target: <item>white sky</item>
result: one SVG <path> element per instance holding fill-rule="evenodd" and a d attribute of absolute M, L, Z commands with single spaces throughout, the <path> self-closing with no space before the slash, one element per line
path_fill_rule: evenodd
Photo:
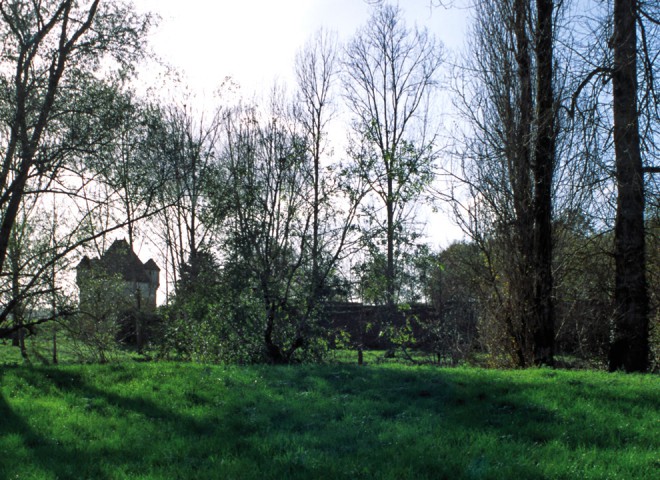
<path fill-rule="evenodd" d="M 156 12 L 162 18 L 150 37 L 151 47 L 160 58 L 183 73 L 183 81 L 198 98 L 209 98 L 227 76 L 240 85 L 242 95 L 248 97 L 263 93 L 270 89 L 274 81 L 290 82 L 293 76 L 295 54 L 320 27 L 337 32 L 340 42 L 349 39 L 356 30 L 367 22 L 371 8 L 365 0 L 134 0 L 138 10 Z M 425 26 L 442 41 L 449 55 L 461 47 L 465 32 L 466 14 L 463 8 L 431 8 L 431 3 L 437 4 L 438 0 L 400 0 L 399 4 L 405 14 L 408 25 Z M 443 218 L 429 219 L 430 245 L 446 247 L 451 240 L 461 236 L 459 230 Z M 454 0 L 454 4 L 461 5 L 465 0 Z"/>
<path fill-rule="evenodd" d="M 150 43 L 157 54 L 167 62 L 185 72 L 187 83 L 196 91 L 212 92 L 226 76 L 230 76 L 241 85 L 246 94 L 267 89 L 274 79 L 286 80 L 292 76 L 295 52 L 321 27 L 337 32 L 340 40 L 346 40 L 369 19 L 370 6 L 365 0 L 134 0 L 139 10 L 156 12 L 161 18 L 160 24 L 153 31 Z M 398 3 L 406 15 L 409 25 L 427 26 L 450 50 L 461 45 L 464 34 L 465 15 L 462 9 L 431 8 L 430 4 L 438 0 L 403 0 Z"/>

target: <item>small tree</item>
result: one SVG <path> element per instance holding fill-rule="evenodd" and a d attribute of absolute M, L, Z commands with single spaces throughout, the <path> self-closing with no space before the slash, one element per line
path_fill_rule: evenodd
<path fill-rule="evenodd" d="M 223 291 L 222 270 L 214 255 L 210 251 L 200 250 L 182 265 L 176 288 L 176 295 L 170 298 L 168 303 L 163 309 L 164 320 L 158 342 L 163 357 L 173 353 L 184 359 L 211 362 L 236 360 L 234 338 L 227 334 L 227 325 L 232 323 L 232 319 L 227 317 L 227 299 L 232 297 Z"/>
<path fill-rule="evenodd" d="M 308 247 L 313 213 L 307 200 L 313 197 L 313 187 L 308 181 L 311 167 L 304 138 L 300 134 L 282 106 L 281 98 L 275 95 L 263 121 L 256 109 L 237 110 L 226 117 L 227 145 L 225 160 L 229 185 L 226 204 L 230 213 L 226 230 L 228 259 L 225 265 L 230 271 L 240 272 L 238 282 L 243 288 L 234 291 L 242 300 L 252 304 L 251 296 L 260 305 L 257 319 L 245 319 L 251 324 L 257 325 L 256 332 L 262 338 L 263 360 L 273 363 L 288 362 L 305 343 L 310 325 L 301 313 L 305 308 L 305 297 L 301 288 L 308 286 L 305 267 L 308 259 Z M 245 296 L 245 288 L 251 289 L 250 295 Z M 253 309 L 246 308 L 245 313 L 254 313 Z"/>
<path fill-rule="evenodd" d="M 112 353 L 116 349 L 122 316 L 132 308 L 134 304 L 133 292 L 127 291 L 126 283 L 120 275 L 111 275 L 93 269 L 89 271 L 79 272 L 78 282 L 80 286 L 79 312 L 65 323 L 80 358 L 104 363 L 111 359 Z"/>

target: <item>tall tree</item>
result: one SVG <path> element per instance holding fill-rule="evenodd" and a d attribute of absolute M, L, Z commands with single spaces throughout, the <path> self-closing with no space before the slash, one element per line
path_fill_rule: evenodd
<path fill-rule="evenodd" d="M 61 177 L 83 174 L 70 163 L 77 152 L 90 149 L 97 141 L 107 141 L 109 129 L 97 128 L 93 133 L 85 130 L 87 126 L 99 124 L 96 117 L 105 99 L 95 97 L 96 92 L 104 90 L 107 77 L 117 72 L 117 78 L 124 78 L 130 67 L 143 53 L 144 35 L 150 24 L 150 18 L 136 15 L 129 3 L 94 0 L 83 5 L 74 0 L 55 0 L 27 2 L 15 0 L 0 1 L 0 39 L 3 44 L 0 73 L 2 113 L 0 119 L 2 126 L 2 157 L 0 161 L 0 273 L 5 273 L 8 249 L 22 205 L 28 196 L 35 197 L 46 191 L 57 191 L 74 198 L 78 191 Z M 69 236 L 49 257 L 51 262 L 56 262 L 81 243 Z M 51 267 L 42 263 L 33 273 L 32 278 L 22 289 L 27 292 L 38 285 L 37 278 Z M 4 305 L 0 315 L 0 325 L 4 322 L 12 309 L 20 300 L 14 298 Z"/>
<path fill-rule="evenodd" d="M 435 156 L 434 134 L 430 133 L 428 97 L 438 85 L 437 76 L 442 60 L 441 45 L 424 30 L 407 28 L 399 7 L 380 3 L 374 10 L 366 26 L 359 30 L 346 49 L 345 69 L 346 73 L 344 85 L 348 105 L 354 115 L 354 129 L 358 138 L 352 153 L 356 163 L 356 173 L 366 180 L 384 212 L 384 220 L 376 213 L 382 209 L 374 205 L 367 210 L 373 221 L 381 227 L 380 233 L 386 246 L 385 287 L 385 303 L 392 308 L 396 301 L 396 260 L 406 216 L 410 213 L 410 206 L 432 179 L 431 171 Z"/>
<path fill-rule="evenodd" d="M 299 125 L 312 164 L 308 181 L 312 188 L 312 196 L 309 201 L 312 214 L 311 238 L 308 247 L 311 264 L 310 271 L 310 292 L 307 308 L 310 312 L 320 306 L 333 292 L 329 285 L 333 272 L 337 271 L 342 260 L 353 252 L 357 244 L 353 229 L 360 202 L 366 190 L 361 178 L 349 178 L 349 172 L 333 159 L 328 137 L 328 126 L 335 112 L 333 89 L 338 74 L 339 60 L 335 36 L 321 29 L 296 56 L 296 72 L 298 87 L 295 109 L 295 117 Z"/>
<path fill-rule="evenodd" d="M 318 297 L 322 289 L 320 267 L 322 245 L 321 232 L 322 209 L 325 202 L 327 193 L 322 175 L 321 163 L 326 145 L 326 131 L 331 112 L 331 88 L 337 74 L 338 63 L 336 40 L 329 34 L 320 30 L 316 35 L 296 57 L 296 74 L 299 94 L 298 105 L 300 112 L 300 119 L 306 136 L 309 152 L 313 163 L 312 174 L 313 193 L 312 208 L 312 237 L 311 254 L 312 266 L 311 279 L 313 298 Z"/>
<path fill-rule="evenodd" d="M 646 279 L 644 211 L 645 207 L 644 176 L 640 147 L 637 70 L 638 44 L 637 38 L 638 2 L 634 0 L 615 0 L 613 15 L 614 32 L 610 42 L 614 57 L 612 69 L 615 160 L 617 187 L 617 205 L 615 225 L 615 318 L 609 357 L 609 370 L 615 370 L 623 368 L 628 371 L 646 371 L 649 365 L 649 304 Z"/>
<path fill-rule="evenodd" d="M 554 19 L 554 0 L 536 0 L 536 14 L 535 53 L 537 66 L 536 85 L 536 134 L 533 170 L 534 186 L 534 270 L 535 306 L 533 332 L 534 363 L 551 365 L 554 361 L 555 312 L 553 298 L 553 238 L 552 231 L 553 197 L 553 175 L 555 170 L 556 136 L 556 102 L 554 94 L 554 35 L 553 31 Z"/>
<path fill-rule="evenodd" d="M 609 369 L 646 370 L 649 364 L 649 316 L 652 310 L 649 299 L 647 282 L 645 212 L 658 187 L 654 177 L 643 178 L 645 173 L 656 173 L 660 171 L 657 165 L 659 115 L 657 63 L 660 34 L 660 7 L 657 2 L 637 1 L 592 2 L 596 15 L 585 19 L 590 28 L 584 33 L 586 44 L 581 55 L 583 67 L 572 98 L 571 111 L 585 119 L 585 142 L 598 147 L 587 152 L 589 162 L 598 166 L 602 173 L 599 181 L 603 207 L 601 222 L 614 230 L 613 259 L 614 296 L 609 351 Z"/>
<path fill-rule="evenodd" d="M 554 96 L 555 76 L 553 59 L 555 11 L 553 1 L 508 0 L 500 2 L 476 2 L 471 56 L 467 59 L 464 83 L 458 90 L 460 108 L 472 132 L 467 134 L 462 152 L 463 184 L 470 197 L 463 207 L 467 217 L 461 217 L 466 232 L 483 251 L 489 265 L 487 282 L 494 290 L 493 320 L 499 327 L 490 329 L 498 339 L 490 343 L 507 352 L 519 366 L 553 363 L 554 324 L 552 258 L 552 230 L 556 137 L 556 101 Z"/>

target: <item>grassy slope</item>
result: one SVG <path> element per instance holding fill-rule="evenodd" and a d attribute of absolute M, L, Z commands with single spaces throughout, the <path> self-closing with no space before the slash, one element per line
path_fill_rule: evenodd
<path fill-rule="evenodd" d="M 102 366 L 5 367 L 0 370 L 0 478 L 82 478 L 105 479 L 138 478 L 273 478 L 653 478 L 660 469 L 660 377 L 651 376 L 541 370 L 519 371 L 419 368 L 390 365 L 376 366 L 222 367 L 167 363 L 154 364 L 127 362 Z"/>

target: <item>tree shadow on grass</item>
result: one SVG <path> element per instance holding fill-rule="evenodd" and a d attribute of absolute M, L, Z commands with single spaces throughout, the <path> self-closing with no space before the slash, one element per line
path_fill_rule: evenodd
<path fill-rule="evenodd" d="M 308 436 L 330 439 L 328 443 L 317 442 L 317 446 L 336 464 L 352 462 L 352 471 L 359 476 L 380 478 L 387 471 L 387 478 L 494 478 L 545 478 L 539 466 L 525 462 L 526 446 L 544 441 L 536 433 L 546 431 L 545 427 L 557 421 L 552 412 L 515 400 L 517 390 L 510 385 L 477 385 L 455 380 L 439 372 L 409 371 L 365 368 L 318 375 L 325 380 L 324 394 L 336 399 L 338 409 L 328 423 L 319 425 L 316 432 L 305 431 Z M 492 443 L 498 443 L 511 451 L 499 460 Z M 538 429 L 519 428 L 524 421 L 533 421 Z M 498 390 L 507 392 L 506 399 L 494 400 Z M 516 416 L 524 412 L 525 420 L 516 421 Z M 292 427 L 287 435 L 294 436 L 298 430 Z M 324 412 L 320 410 L 310 414 L 322 416 Z"/>
<path fill-rule="evenodd" d="M 333 398 L 342 406 L 333 411 L 327 404 L 316 411 L 308 409 L 307 416 L 324 417 L 330 421 L 324 425 L 312 425 L 306 436 L 332 439 L 332 443 L 319 446 L 339 463 L 351 456 L 361 458 L 366 463 L 402 468 L 407 459 L 415 459 L 415 478 L 554 478 L 558 471 L 571 476 L 565 461 L 581 462 L 575 451 L 592 452 L 595 463 L 599 454 L 615 454 L 625 448 L 642 451 L 654 448 L 652 435 L 639 434 L 608 423 L 608 412 L 615 416 L 630 411 L 657 412 L 657 405 L 650 395 L 617 394 L 605 388 L 584 389 L 573 380 L 561 380 L 547 389 L 546 395 L 556 393 L 570 400 L 592 402 L 596 411 L 584 413 L 580 418 L 574 418 L 539 395 L 540 383 L 515 380 L 516 375 L 476 375 L 459 370 L 365 368 L 341 368 L 335 370 L 283 370 L 277 374 L 278 382 L 293 395 L 307 392 L 316 386 L 323 395 Z M 298 428 L 288 427 L 288 436 L 297 435 Z M 652 465 L 641 465 L 640 469 L 652 470 Z M 552 463 L 550 470 L 544 463 Z M 554 455 L 560 450 L 560 459 Z"/>
<path fill-rule="evenodd" d="M 0 458 L 0 478 L 75 478 L 79 473 L 76 467 L 87 453 L 61 443 L 58 439 L 50 438 L 42 433 L 35 430 L 22 415 L 15 412 L 5 394 L 0 391 L 0 437 L 2 441 L 3 454 Z M 86 467 L 85 477 L 103 480 L 109 477 L 100 469 L 92 463 Z M 0 369 L 0 386 L 4 381 L 5 369 Z"/>
<path fill-rule="evenodd" d="M 143 470 L 145 457 L 151 457 L 151 461 L 161 453 L 151 436 L 155 431 L 162 430 L 170 432 L 175 439 L 198 439 L 211 433 L 210 426 L 144 398 L 126 396 L 96 388 L 88 383 L 82 375 L 70 369 L 62 370 L 48 366 L 14 370 L 24 386 L 31 387 L 45 397 L 53 396 L 62 402 L 57 406 L 33 407 L 23 405 L 19 408 L 12 407 L 10 400 L 0 393 L 0 438 L 13 438 L 13 454 L 4 456 L 0 463 L 0 478 L 13 478 L 19 471 L 30 472 L 38 478 L 77 478 L 104 479 L 115 478 L 115 469 L 137 474 Z M 44 424 L 44 418 L 58 416 L 57 409 L 63 409 L 62 419 L 53 418 L 53 423 L 59 423 L 57 431 L 40 432 L 31 427 L 30 423 Z M 122 439 L 122 432 L 112 431 L 122 426 L 113 425 L 117 420 L 128 416 L 139 426 Z M 41 419 L 29 420 L 30 412 L 39 408 L 47 410 L 36 413 Z M 115 439 L 103 438 L 110 432 L 117 434 Z M 0 384 L 2 384 L 4 371 L 0 370 Z M 170 457 L 165 463 L 176 460 Z M 37 397 L 33 400 L 38 403 L 41 398 Z M 102 431 L 95 431 L 95 427 L 99 427 Z M 139 424 L 145 427 L 142 431 Z"/>
<path fill-rule="evenodd" d="M 512 380 L 504 374 L 494 375 L 454 370 L 374 368 L 343 366 L 267 367 L 224 370 L 218 367 L 176 366 L 160 379 L 149 376 L 163 368 L 155 365 L 147 372 L 121 366 L 108 367 L 108 376 L 117 384 L 110 388 L 92 385 L 78 369 L 37 368 L 12 370 L 12 380 L 34 390 L 36 403 L 43 397 L 60 399 L 60 405 L 34 406 L 65 430 L 78 428 L 79 442 L 55 432 L 34 431 L 41 420 L 30 418 L 30 408 L 12 406 L 12 399 L 0 397 L 0 438 L 12 437 L 23 447 L 11 449 L 18 457 L 0 460 L 0 477 L 9 479 L 27 461 L 46 478 L 114 478 L 117 471 L 128 477 L 151 474 L 156 478 L 312 478 L 549 478 L 541 462 L 549 460 L 557 450 L 545 450 L 551 443 L 569 456 L 575 448 L 602 450 L 621 448 L 611 426 L 587 413 L 579 418 L 567 418 L 561 410 L 549 408 L 538 396 L 538 383 Z M 650 396 L 614 393 L 576 380 L 557 380 L 557 394 L 601 403 L 601 412 L 658 411 Z M 649 448 L 648 439 L 629 435 L 628 446 L 641 449 Z M 95 423 L 75 425 L 80 417 L 89 416 Z M 140 390 L 132 390 L 130 385 L 139 376 Z M 58 408 L 68 410 L 57 420 Z"/>

